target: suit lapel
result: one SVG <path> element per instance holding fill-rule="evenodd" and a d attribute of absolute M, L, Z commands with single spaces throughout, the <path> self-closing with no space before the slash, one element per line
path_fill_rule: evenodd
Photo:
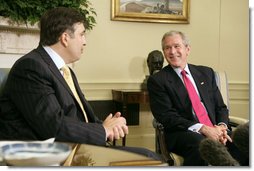
<path fill-rule="evenodd" d="M 173 85 L 169 87 L 172 87 L 175 93 L 175 95 L 181 103 L 181 105 L 186 106 L 190 103 L 190 100 L 188 100 L 188 93 L 182 81 L 173 69 L 173 68 L 169 66 L 167 72 L 169 72 L 169 74 L 167 74 L 167 77 L 169 84 Z"/>
<path fill-rule="evenodd" d="M 78 81 L 73 71 L 71 70 L 73 69 L 70 69 L 72 76 L 74 84 L 75 87 L 79 97 L 81 101 L 83 106 L 88 118 L 89 122 L 92 121 L 93 121 L 95 120 L 94 116 L 90 113 L 93 113 L 88 102 L 85 98 L 83 93 L 78 83 Z"/>
<path fill-rule="evenodd" d="M 189 68 L 195 82 L 201 98 L 201 100 L 205 106 L 208 113 L 209 115 L 211 110 L 210 107 L 211 105 L 210 104 L 208 96 L 209 97 L 208 89 L 209 89 L 208 87 L 207 78 L 200 73 L 201 72 L 196 69 L 196 68 L 189 64 Z"/>
<path fill-rule="evenodd" d="M 208 93 L 207 95 L 207 87 L 206 78 L 204 78 L 204 76 L 196 69 L 189 64 L 189 68 L 193 78 L 195 82 L 200 95 L 202 100 L 206 99 L 203 97 L 207 97 Z"/>
<path fill-rule="evenodd" d="M 83 95 L 82 91 L 79 86 L 78 81 L 73 71 L 71 70 L 73 69 L 70 69 L 71 73 L 75 88 L 80 99 L 83 104 L 85 100 Z"/>
<path fill-rule="evenodd" d="M 76 102 L 78 104 L 77 100 L 76 99 L 70 88 L 66 82 L 64 78 L 59 70 L 56 66 L 52 59 L 50 57 L 47 53 L 43 48 L 44 47 L 39 46 L 37 49 L 38 51 L 41 55 L 46 64 L 48 64 L 49 69 L 50 69 L 55 76 L 65 88 L 71 95 Z M 71 74 L 73 79 L 74 85 L 79 96 L 83 106 L 88 116 L 88 118 L 90 121 L 92 117 L 91 113 L 91 111 L 88 107 L 89 105 L 88 103 L 85 99 L 81 90 L 78 84 L 78 82 L 74 73 L 70 68 L 71 72 Z M 78 106 L 81 112 L 82 110 L 79 105 Z"/>
<path fill-rule="evenodd" d="M 76 101 L 75 97 L 70 88 L 66 82 L 64 78 L 59 70 L 56 66 L 52 59 L 50 57 L 47 53 L 43 48 L 44 47 L 39 46 L 37 49 L 41 55 L 43 59 L 48 65 L 48 66 L 51 71 L 60 82 L 71 95 Z"/>

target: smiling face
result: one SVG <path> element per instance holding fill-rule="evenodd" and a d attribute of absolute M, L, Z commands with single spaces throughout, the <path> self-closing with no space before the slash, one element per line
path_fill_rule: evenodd
<path fill-rule="evenodd" d="M 187 57 L 189 56 L 190 50 L 190 46 L 184 42 L 180 34 L 173 34 L 166 36 L 162 42 L 163 53 L 164 53 L 165 58 L 167 61 L 172 67 L 184 69 L 187 63 Z"/>

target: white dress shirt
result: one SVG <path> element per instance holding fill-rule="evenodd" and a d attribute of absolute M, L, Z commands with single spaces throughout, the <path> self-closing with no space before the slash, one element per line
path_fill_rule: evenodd
<path fill-rule="evenodd" d="M 53 61 L 63 76 L 63 73 L 60 69 L 64 66 L 66 65 L 64 61 L 61 56 L 56 53 L 53 49 L 48 46 L 43 46 L 43 47 L 47 53 L 48 53 L 50 57 Z"/>
<path fill-rule="evenodd" d="M 186 75 L 192 83 L 199 97 L 200 97 L 197 87 L 193 78 L 189 69 L 188 65 L 188 63 L 184 69 L 185 70 L 187 74 Z M 199 133 L 198 131 L 200 130 L 203 125 L 204 124 L 198 123 L 196 124 L 195 124 L 189 127 L 188 130 Z M 173 68 L 174 70 L 180 78 L 184 84 L 184 82 L 181 74 L 182 69 L 178 68 Z M 195 113 L 193 109 L 192 110 L 193 115 L 195 115 Z"/>

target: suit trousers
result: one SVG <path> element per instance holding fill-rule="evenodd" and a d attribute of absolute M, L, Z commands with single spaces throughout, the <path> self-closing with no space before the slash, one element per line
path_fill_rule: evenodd
<path fill-rule="evenodd" d="M 202 140 L 206 138 L 204 135 L 200 134 L 190 131 L 180 131 L 178 132 L 170 133 L 166 133 L 166 143 L 169 151 L 177 154 L 183 157 L 184 161 L 183 165 L 186 166 L 206 166 L 209 164 L 201 158 L 199 151 L 199 145 Z M 249 164 L 248 161 L 248 156 L 244 155 L 234 144 L 228 141 L 226 145 L 230 154 L 241 164 L 239 165 L 245 166 Z M 227 135 L 231 135 L 231 131 L 230 133 Z"/>

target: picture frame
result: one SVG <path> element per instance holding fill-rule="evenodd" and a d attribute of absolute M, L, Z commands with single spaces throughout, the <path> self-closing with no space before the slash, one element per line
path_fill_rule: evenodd
<path fill-rule="evenodd" d="M 188 24 L 189 22 L 189 16 L 190 0 L 111 0 L 111 20 L 116 21 L 123 21 L 144 22 L 161 23 L 184 24 Z"/>

